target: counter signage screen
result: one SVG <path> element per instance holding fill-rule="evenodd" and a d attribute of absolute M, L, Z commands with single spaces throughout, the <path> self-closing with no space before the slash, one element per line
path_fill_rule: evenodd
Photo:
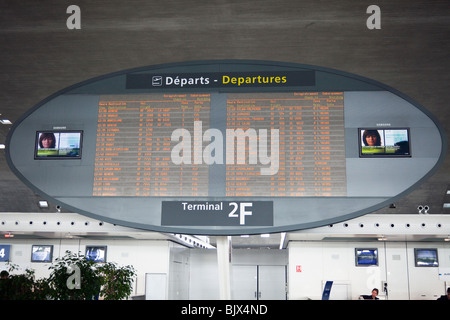
<path fill-rule="evenodd" d="M 411 157 L 410 146 L 409 129 L 405 128 L 399 129 L 370 129 L 365 128 L 359 129 L 360 145 L 360 157 Z"/>
<path fill-rule="evenodd" d="M 102 263 L 106 262 L 106 251 L 107 247 L 105 246 L 87 246 L 86 249 L 86 254 L 85 256 L 88 260 L 93 261 L 97 263 Z"/>
<path fill-rule="evenodd" d="M 80 159 L 81 157 L 82 131 L 38 131 L 36 134 L 35 155 L 35 159 Z"/>
<path fill-rule="evenodd" d="M 356 248 L 355 251 L 355 260 L 356 266 L 377 266 L 378 264 L 378 249 L 374 248 Z"/>
<path fill-rule="evenodd" d="M 439 266 L 437 249 L 435 248 L 416 248 L 414 249 L 415 261 L 415 266 L 418 267 L 437 267 Z"/>
<path fill-rule="evenodd" d="M 32 248 L 31 262 L 52 262 L 53 246 L 51 245 L 33 245 Z"/>
<path fill-rule="evenodd" d="M 10 251 L 10 245 L 0 245 L 0 262 L 5 262 L 9 261 Z"/>

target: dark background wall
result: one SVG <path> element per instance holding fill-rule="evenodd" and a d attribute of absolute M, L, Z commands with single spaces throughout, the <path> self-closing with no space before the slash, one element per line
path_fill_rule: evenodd
<path fill-rule="evenodd" d="M 197 1 L 178 0 L 122 1 L 63 1 L 59 0 L 43 1 L 27 0 L 23 1 L 1 0 L 0 8 L 0 118 L 15 121 L 20 115 L 46 97 L 68 86 L 96 76 L 133 67 L 190 60 L 235 59 L 269 60 L 309 64 L 338 69 L 370 78 L 396 88 L 421 104 L 435 115 L 448 133 L 450 128 L 449 85 L 450 58 L 450 8 L 447 0 L 379 1 L 365 0 L 347 1 L 259 0 L 219 0 Z M 440 170 L 417 190 L 398 203 L 396 208 L 379 210 L 388 213 L 416 213 L 417 204 L 428 204 L 431 208 L 430 213 L 448 213 L 441 205 L 448 200 L 446 194 L 450 179 L 450 162 L 448 156 Z M 38 211 L 36 196 L 15 177 L 7 167 L 3 150 L 0 154 L 0 211 Z M 65 11 L 73 3 L 81 8 L 81 29 L 69 30 L 65 24 L 70 15 Z M 369 30 L 366 25 L 368 7 L 373 4 L 381 8 L 381 29 Z M 0 124 L 0 143 L 4 143 L 9 126 Z"/>

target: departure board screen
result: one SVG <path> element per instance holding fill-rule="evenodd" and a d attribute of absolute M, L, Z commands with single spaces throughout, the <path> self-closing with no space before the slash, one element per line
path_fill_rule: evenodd
<path fill-rule="evenodd" d="M 195 123 L 201 122 L 204 126 L 209 126 L 210 100 L 209 94 L 154 94 L 145 96 L 135 95 L 113 96 L 101 96 L 99 105 L 93 195 L 98 196 L 208 196 L 208 165 L 188 164 L 177 165 L 173 163 L 171 155 L 173 144 L 171 140 L 171 136 L 174 130 L 181 129 L 193 131 Z M 196 141 L 192 143 L 202 143 Z"/>
<path fill-rule="evenodd" d="M 100 196 L 206 197 L 211 196 L 236 197 L 259 197 L 346 196 L 346 179 L 344 131 L 344 92 L 272 92 L 268 93 L 195 93 L 107 95 L 101 96 L 99 101 L 93 195 Z"/>
<path fill-rule="evenodd" d="M 263 143 L 259 147 L 259 155 L 265 156 L 261 149 L 266 145 L 267 152 L 272 172 L 266 175 L 260 174 L 260 167 L 268 167 L 262 164 L 255 166 L 245 165 L 227 165 L 226 196 L 346 196 L 345 152 L 344 135 L 344 108 L 343 93 L 308 93 L 289 93 L 229 94 L 227 101 L 227 128 L 253 128 L 263 130 L 267 128 L 278 133 L 278 150 L 275 144 Z M 260 134 L 258 142 L 262 142 Z"/>

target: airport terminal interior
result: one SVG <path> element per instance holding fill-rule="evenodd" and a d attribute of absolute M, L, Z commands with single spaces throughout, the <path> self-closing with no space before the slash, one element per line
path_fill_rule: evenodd
<path fill-rule="evenodd" d="M 0 198 L 0 270 L 10 270 L 11 275 L 33 270 L 37 279 L 48 277 L 54 264 L 69 251 L 87 256 L 94 250 L 99 263 L 112 262 L 120 266 L 130 265 L 136 270 L 129 299 L 168 300 L 359 300 L 377 287 L 379 300 L 435 300 L 445 295 L 450 284 L 450 158 L 447 151 L 450 126 L 450 40 L 450 9 L 447 1 L 334 1 L 274 0 L 117 1 L 26 1 L 0 2 Z M 192 84 L 197 96 L 201 85 L 208 85 L 212 107 L 233 89 L 212 87 L 200 73 L 213 74 L 205 65 L 217 65 L 225 71 L 224 62 L 238 66 L 233 78 L 222 77 L 223 84 L 247 93 L 267 93 L 264 86 L 256 86 L 255 63 L 270 71 L 274 85 L 283 85 L 283 72 L 296 66 L 311 66 L 318 87 L 323 73 L 356 79 L 341 95 L 346 103 L 342 108 L 339 138 L 345 135 L 340 162 L 348 174 L 339 174 L 331 193 L 294 197 L 296 201 L 280 205 L 284 194 L 263 195 L 273 206 L 274 225 L 241 228 L 243 220 L 256 217 L 241 207 L 240 225 L 230 228 L 220 225 L 188 225 L 175 228 L 172 220 L 163 225 L 159 215 L 154 228 L 148 223 L 137 223 L 147 198 L 160 198 L 141 194 L 99 195 L 93 191 L 94 164 L 81 164 L 88 172 L 67 177 L 60 172 L 70 171 L 73 161 L 87 161 L 90 151 L 94 160 L 103 100 L 112 104 L 112 81 L 83 87 L 87 80 L 115 74 L 119 80 L 126 70 L 134 70 L 136 77 L 128 77 L 135 97 L 141 93 L 139 85 L 146 66 L 161 66 L 181 72 L 170 76 L 188 74 L 184 89 L 188 93 Z M 395 159 L 389 155 L 368 157 L 347 144 L 359 134 L 357 121 L 386 134 L 399 128 L 405 131 L 411 150 Z M 68 160 L 42 160 L 35 146 L 41 132 L 48 130 L 61 134 L 77 124 L 83 134 L 83 154 Z M 376 89 L 363 89 L 369 98 L 353 93 L 374 83 L 381 83 L 388 93 L 403 101 L 401 113 L 377 104 L 385 98 L 372 98 Z M 74 122 L 68 116 L 86 110 L 78 103 L 90 100 L 91 90 L 99 90 L 100 103 L 96 100 L 94 119 L 86 114 Z M 222 127 L 219 113 L 203 120 L 203 130 Z M 52 99 L 72 99 L 56 113 L 46 112 L 44 107 L 53 108 Z M 369 122 L 363 117 L 371 112 L 368 108 L 384 111 L 376 121 Z M 341 155 L 336 148 L 320 165 L 325 166 Z M 297 222 L 296 211 L 315 221 L 311 223 Z M 76 195 L 82 187 L 89 197 L 76 203 Z M 213 198 L 198 197 L 214 202 L 219 191 L 209 182 Z M 172 85 L 167 76 L 165 84 L 153 77 L 153 86 Z M 28 144 L 23 139 L 22 132 L 33 132 Z M 221 181 L 219 170 L 209 170 L 209 174 Z M 152 203 L 147 212 L 157 212 L 161 207 Z M 153 119 L 164 121 L 168 116 L 164 111 Z M 94 123 L 91 149 L 89 120 Z M 231 194 L 221 200 L 240 202 Z M 398 163 L 415 164 L 410 171 Z M 117 211 L 124 215 L 124 223 L 113 213 Z M 57 193 L 61 190 L 69 190 L 63 197 Z M 91 179 L 84 189 L 83 178 Z M 178 171 L 172 171 L 168 178 L 174 178 Z M 95 168 L 106 169 L 96 162 Z M 252 76 L 242 76 L 247 70 Z"/>

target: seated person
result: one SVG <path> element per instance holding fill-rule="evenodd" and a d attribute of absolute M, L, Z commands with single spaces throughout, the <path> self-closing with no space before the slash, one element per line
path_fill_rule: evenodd
<path fill-rule="evenodd" d="M 449 301 L 450 299 L 450 287 L 448 287 L 447 290 L 447 295 L 443 295 L 436 300 L 445 301 Z"/>
<path fill-rule="evenodd" d="M 379 292 L 377 288 L 374 288 L 371 295 L 362 295 L 358 298 L 361 300 L 379 300 L 378 296 L 377 298 Z"/>

